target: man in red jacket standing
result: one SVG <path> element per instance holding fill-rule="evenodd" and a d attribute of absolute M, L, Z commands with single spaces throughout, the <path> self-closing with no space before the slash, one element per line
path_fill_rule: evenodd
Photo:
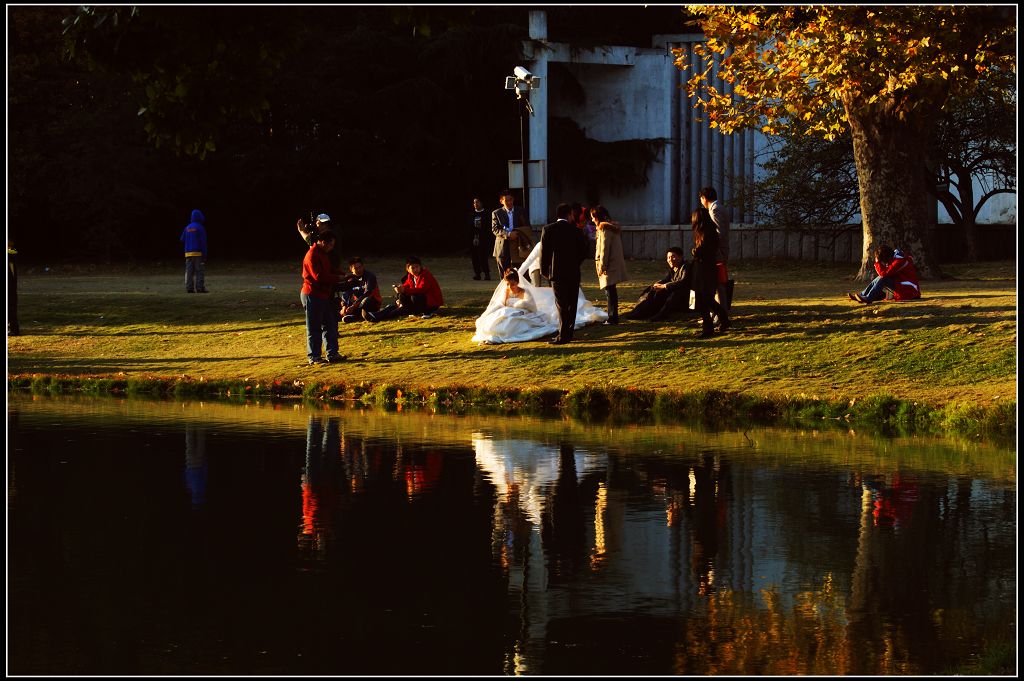
<path fill-rule="evenodd" d="M 338 318 L 333 303 L 333 287 L 342 278 L 333 270 L 328 254 L 335 248 L 336 238 L 332 232 L 327 231 L 317 234 L 303 261 L 302 272 L 303 283 L 300 296 L 306 317 L 307 351 L 308 363 L 312 365 L 323 363 L 321 351 L 325 345 L 328 363 L 343 361 L 345 357 L 339 354 L 338 343 Z"/>
<path fill-rule="evenodd" d="M 897 301 L 921 298 L 917 272 L 910 255 L 882 244 L 876 249 L 874 266 L 878 276 L 860 293 L 849 293 L 850 300 L 867 304 L 886 298 L 888 292 Z"/>

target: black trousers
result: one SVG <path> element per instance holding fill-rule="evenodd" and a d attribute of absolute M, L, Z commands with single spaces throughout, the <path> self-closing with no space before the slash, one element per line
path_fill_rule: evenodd
<path fill-rule="evenodd" d="M 577 309 L 580 283 L 579 279 L 565 281 L 560 279 L 550 281 L 555 300 L 556 308 L 559 314 L 560 326 L 557 338 L 566 342 L 573 340 Z"/>
<path fill-rule="evenodd" d="M 713 331 L 713 323 L 712 314 L 718 317 L 721 323 L 728 324 L 728 315 L 726 309 L 719 303 L 715 299 L 716 289 L 702 289 L 698 288 L 695 292 L 696 304 L 697 309 L 702 319 L 702 327 L 704 331 Z"/>
<path fill-rule="evenodd" d="M 416 314 L 433 313 L 440 307 L 436 306 L 428 306 L 426 296 L 418 294 L 412 295 L 400 293 L 397 301 L 403 313 L 408 314 Z"/>
<path fill-rule="evenodd" d="M 618 323 L 618 298 L 616 285 L 612 284 L 605 288 L 605 290 L 607 301 L 607 310 L 610 322 L 614 323 Z"/>
<path fill-rule="evenodd" d="M 490 254 L 493 250 L 493 244 L 491 240 L 484 239 L 480 239 L 478 244 L 470 246 L 471 259 L 474 272 L 474 276 L 484 275 L 490 278 Z"/>
<path fill-rule="evenodd" d="M 648 296 L 640 301 L 625 317 L 632 320 L 638 320 L 651 318 L 664 319 L 673 314 L 680 312 L 685 312 L 689 310 L 689 301 L 690 289 L 686 287 L 680 287 L 673 291 L 657 290 L 652 290 Z"/>

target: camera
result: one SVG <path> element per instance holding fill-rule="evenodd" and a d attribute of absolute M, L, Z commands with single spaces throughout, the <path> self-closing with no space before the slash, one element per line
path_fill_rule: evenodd
<path fill-rule="evenodd" d="M 533 74 L 522 66 L 516 66 L 513 72 L 516 78 L 523 80 L 528 82 L 532 80 Z"/>

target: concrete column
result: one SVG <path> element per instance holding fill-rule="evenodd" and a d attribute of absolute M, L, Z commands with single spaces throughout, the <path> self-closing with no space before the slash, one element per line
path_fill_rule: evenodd
<path fill-rule="evenodd" d="M 529 160 L 541 160 L 548 175 L 548 98 L 549 88 L 547 50 L 539 49 L 534 51 L 535 59 L 528 67 L 534 76 L 541 79 L 540 88 L 530 91 L 530 101 L 534 112 L 529 121 L 529 133 L 528 156 Z M 544 187 L 529 187 L 529 217 L 533 226 L 542 226 L 553 219 L 553 208 L 549 205 L 547 180 L 545 176 Z M 547 29 L 546 12 L 542 10 L 530 10 L 529 15 L 529 31 L 531 40 L 546 41 L 548 36 Z"/>

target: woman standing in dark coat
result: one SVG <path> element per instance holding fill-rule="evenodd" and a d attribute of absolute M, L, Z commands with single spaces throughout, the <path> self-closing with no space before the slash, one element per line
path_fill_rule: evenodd
<path fill-rule="evenodd" d="M 712 313 L 719 317 L 720 323 L 720 332 L 724 332 L 731 326 L 726 311 L 714 298 L 717 288 L 717 273 L 716 264 L 719 241 L 718 233 L 707 209 L 700 207 L 693 211 L 691 220 L 694 240 L 693 257 L 693 285 L 696 307 L 702 319 L 702 329 L 697 338 L 710 338 L 714 332 Z"/>

